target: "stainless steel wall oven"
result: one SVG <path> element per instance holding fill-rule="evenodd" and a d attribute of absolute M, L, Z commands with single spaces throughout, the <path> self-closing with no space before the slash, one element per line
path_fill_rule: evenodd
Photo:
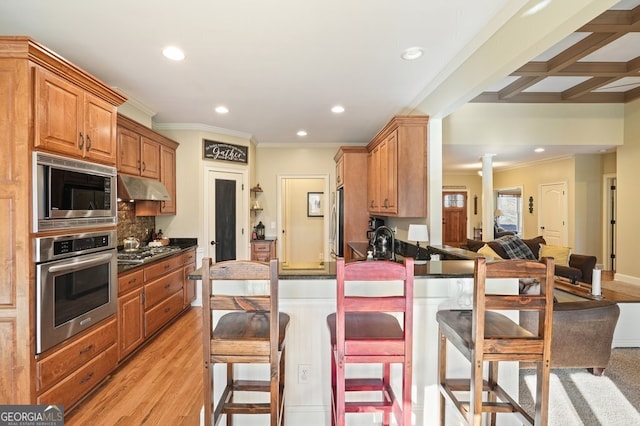
<path fill-rule="evenodd" d="M 86 329 L 115 313 L 117 309 L 117 269 L 116 230 L 100 231 L 39 238 L 35 238 L 36 296 L 36 353 L 40 353 Z"/>
<path fill-rule="evenodd" d="M 33 205 L 34 215 L 33 220 L 35 232 L 50 230 L 112 225 L 117 223 L 117 173 L 116 168 L 67 158 L 39 152 L 33 152 Z"/>

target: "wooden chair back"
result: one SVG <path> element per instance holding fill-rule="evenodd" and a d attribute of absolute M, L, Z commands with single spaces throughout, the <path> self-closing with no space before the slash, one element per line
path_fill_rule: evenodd
<path fill-rule="evenodd" d="M 505 361 L 511 359 L 521 361 L 541 361 L 544 353 L 549 357 L 551 341 L 553 306 L 554 267 L 552 258 L 546 258 L 541 261 L 529 260 L 507 260 L 488 263 L 484 257 L 476 258 L 474 270 L 475 279 L 472 316 L 472 335 L 475 339 L 474 346 L 486 362 L 496 359 Z M 487 294 L 486 279 L 519 278 L 535 279 L 540 282 L 540 294 Z M 533 311 L 538 313 L 538 334 L 533 335 L 518 327 L 516 328 L 504 321 L 487 316 L 487 311 Z"/>
<path fill-rule="evenodd" d="M 212 263 L 212 259 L 204 258 L 202 266 L 203 351 L 204 360 L 204 378 L 205 424 L 211 424 L 212 412 L 215 424 L 222 414 L 271 414 L 271 426 L 280 425 L 283 413 L 284 363 L 284 347 L 285 331 L 289 321 L 288 315 L 279 312 L 278 299 L 278 259 L 273 259 L 268 263 L 244 260 L 234 260 Z M 233 363 L 263 363 L 270 364 L 270 381 L 246 380 L 236 380 L 233 376 Z M 267 283 L 266 291 L 255 294 L 228 294 L 220 292 L 215 283 L 220 281 L 241 281 L 258 281 Z M 213 405 L 213 367 L 214 363 L 227 363 L 227 379 L 223 393 L 218 404 Z M 270 393 L 270 403 L 236 402 L 233 397 L 234 391 L 258 391 Z M 214 326 L 213 321 L 217 310 L 221 315 Z M 261 287 L 251 286 L 255 290 Z M 227 417 L 227 425 L 231 420 Z"/>
<path fill-rule="evenodd" d="M 211 321 L 214 311 L 278 312 L 278 259 L 273 259 L 268 263 L 245 260 L 235 260 L 212 263 L 211 258 L 204 258 L 203 263 L 202 279 L 203 295 L 202 300 L 204 312 L 210 311 L 211 315 L 204 315 L 203 324 L 203 330 L 213 330 Z M 206 360 L 213 355 L 229 358 L 236 357 L 238 362 L 264 362 L 269 359 L 277 359 L 278 345 L 279 315 L 269 315 L 269 341 L 250 339 L 244 346 L 238 346 L 235 339 L 229 343 L 217 338 L 215 345 L 211 344 L 212 334 L 203 334 Z M 268 292 L 263 294 L 247 295 L 223 294 L 216 292 L 215 282 L 224 280 L 239 281 L 268 281 Z"/>
<path fill-rule="evenodd" d="M 389 261 L 361 261 L 345 264 L 345 260 L 340 257 L 337 261 L 337 298 L 336 321 L 336 341 L 338 353 L 343 352 L 347 361 L 357 362 L 356 357 L 372 357 L 377 354 L 384 356 L 386 362 L 400 362 L 406 353 L 410 354 L 412 349 L 413 321 L 413 304 L 414 284 L 413 259 L 407 258 L 405 264 Z M 403 320 L 403 339 L 384 339 L 384 329 L 375 330 L 376 322 L 361 325 L 371 327 L 370 335 L 375 337 L 371 341 L 363 340 L 350 340 L 345 333 L 345 315 L 349 312 L 368 312 L 373 313 L 380 312 L 402 314 Z M 388 294 L 376 296 L 365 294 L 352 294 L 347 288 L 351 283 L 374 282 L 379 281 L 397 281 L 402 282 L 402 290 L 396 294 Z M 393 361 L 390 357 L 394 355 L 398 356 L 398 361 Z"/>

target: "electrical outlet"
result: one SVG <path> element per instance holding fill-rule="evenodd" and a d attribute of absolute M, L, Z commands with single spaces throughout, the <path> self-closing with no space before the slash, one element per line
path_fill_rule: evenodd
<path fill-rule="evenodd" d="M 306 364 L 299 364 L 298 367 L 298 383 L 301 384 L 305 384 L 309 383 L 310 379 L 310 365 Z"/>
<path fill-rule="evenodd" d="M 323 254 L 321 251 L 319 254 L 319 260 L 322 261 L 323 259 Z"/>

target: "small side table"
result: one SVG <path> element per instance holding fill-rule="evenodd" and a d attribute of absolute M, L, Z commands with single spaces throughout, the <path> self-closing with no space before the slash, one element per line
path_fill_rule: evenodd
<path fill-rule="evenodd" d="M 251 240 L 251 260 L 263 262 L 269 262 L 271 259 L 276 257 L 276 239 L 267 239 L 263 240 Z"/>

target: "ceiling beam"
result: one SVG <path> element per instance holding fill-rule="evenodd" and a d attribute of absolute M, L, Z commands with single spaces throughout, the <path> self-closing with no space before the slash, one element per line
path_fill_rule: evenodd
<path fill-rule="evenodd" d="M 595 77 L 576 85 L 571 88 L 561 92 L 561 96 L 563 100 L 568 100 L 575 99 L 581 96 L 585 95 L 594 90 L 617 80 L 619 80 L 619 77 Z"/>

